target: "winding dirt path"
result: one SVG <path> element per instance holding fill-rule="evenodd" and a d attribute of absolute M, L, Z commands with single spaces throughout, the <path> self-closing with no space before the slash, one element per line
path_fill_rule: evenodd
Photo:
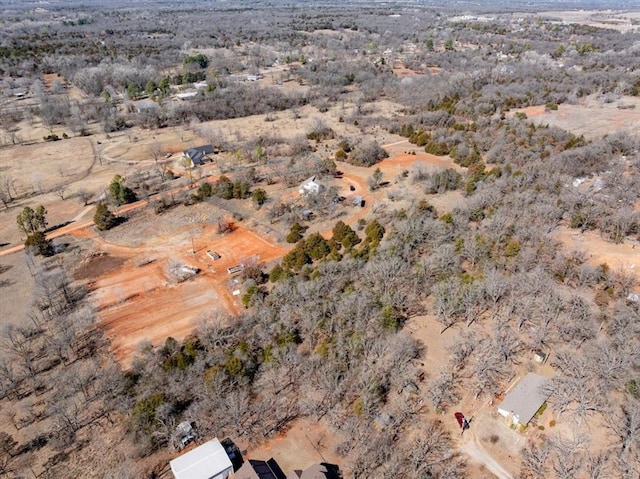
<path fill-rule="evenodd" d="M 474 434 L 471 434 L 467 437 L 471 439 L 460 447 L 460 451 L 466 454 L 474 461 L 482 464 L 493 474 L 499 479 L 514 479 L 512 475 L 493 458 L 483 447 L 478 439 Z"/>

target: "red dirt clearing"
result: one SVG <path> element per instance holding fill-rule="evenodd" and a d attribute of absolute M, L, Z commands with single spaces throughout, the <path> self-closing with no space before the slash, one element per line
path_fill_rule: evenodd
<path fill-rule="evenodd" d="M 101 249 L 119 259 L 111 264 L 121 264 L 90 284 L 91 299 L 97 308 L 100 319 L 99 326 L 104 328 L 117 358 L 125 364 L 130 364 L 137 347 L 141 341 L 148 341 L 154 344 L 161 344 L 169 335 L 181 341 L 193 331 L 200 317 L 205 313 L 217 310 L 235 314 L 240 311 L 239 297 L 233 295 L 233 289 L 240 289 L 241 284 L 232 282 L 232 276 L 227 273 L 227 268 L 237 264 L 253 261 L 266 263 L 284 255 L 288 249 L 272 244 L 250 231 L 240 227 L 223 237 L 216 232 L 217 226 L 209 225 L 202 230 L 200 235 L 169 247 L 152 245 L 152 238 L 148 244 L 135 248 L 109 244 L 96 238 Z M 169 272 L 169 266 L 172 261 L 200 269 L 199 274 L 179 284 Z M 222 257 L 215 261 L 206 256 L 206 250 L 214 251 Z"/>

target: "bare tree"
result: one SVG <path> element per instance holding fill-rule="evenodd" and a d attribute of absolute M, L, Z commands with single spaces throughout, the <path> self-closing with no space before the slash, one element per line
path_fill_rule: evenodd
<path fill-rule="evenodd" d="M 636 400 L 632 399 L 628 399 L 620 406 L 618 411 L 611 415 L 607 415 L 607 423 L 608 427 L 615 435 L 617 439 L 618 454 L 622 460 L 636 463 L 640 462 L 640 403 Z"/>
<path fill-rule="evenodd" d="M 588 453 L 585 462 L 585 468 L 588 479 L 598 479 L 607 475 L 606 471 L 609 454 L 605 452 L 603 453 L 598 453 L 594 454 Z"/>
<path fill-rule="evenodd" d="M 4 475 L 9 471 L 8 466 L 15 453 L 15 449 L 18 444 L 11 435 L 5 432 L 0 432 L 0 473 Z"/>
<path fill-rule="evenodd" d="M 541 445 L 531 444 L 522 451 L 522 464 L 520 472 L 520 477 L 524 479 L 544 479 L 548 477 L 549 471 L 550 454 L 551 450 L 548 442 L 546 442 Z"/>
<path fill-rule="evenodd" d="M 453 371 L 443 370 L 433 380 L 429 381 L 429 387 L 427 392 L 429 400 L 433 405 L 435 410 L 446 405 L 456 403 L 459 398 L 456 390 L 457 388 L 457 379 Z"/>
<path fill-rule="evenodd" d="M 14 195 L 17 195 L 15 187 L 16 180 L 13 176 L 6 174 L 2 174 L 0 177 L 0 202 L 1 200 L 6 208 L 14 199 Z"/>
<path fill-rule="evenodd" d="M 457 322 L 462 312 L 461 304 L 462 292 L 463 288 L 458 279 L 453 278 L 440 282 L 435 285 L 432 292 L 434 297 L 433 307 L 437 318 L 442 326 L 440 333 L 443 333 Z"/>
<path fill-rule="evenodd" d="M 157 165 L 159 159 L 164 155 L 164 148 L 161 143 L 157 142 L 154 142 L 149 145 L 148 150 L 154 161 Z"/>
<path fill-rule="evenodd" d="M 586 441 L 585 437 L 577 436 L 570 439 L 556 434 L 552 439 L 550 443 L 554 451 L 552 465 L 558 479 L 571 479 L 579 476 L 586 464 Z"/>
<path fill-rule="evenodd" d="M 65 198 L 66 189 L 66 185 L 63 184 L 56 186 L 55 191 L 56 195 L 62 200 L 66 199 Z"/>
<path fill-rule="evenodd" d="M 83 206 L 87 206 L 90 202 L 91 199 L 93 195 L 91 193 L 84 189 L 79 189 L 76 193 L 76 195 L 80 200 L 83 204 Z"/>

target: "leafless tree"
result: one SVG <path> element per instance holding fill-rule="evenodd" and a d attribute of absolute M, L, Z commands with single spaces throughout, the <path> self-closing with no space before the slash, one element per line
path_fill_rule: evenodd
<path fill-rule="evenodd" d="M 588 452 L 586 457 L 585 464 L 585 469 L 588 479 L 598 479 L 602 477 L 606 477 L 607 473 L 608 453 L 599 453 L 593 454 Z"/>
<path fill-rule="evenodd" d="M 6 208 L 13 200 L 15 196 L 17 196 L 16 188 L 15 187 L 16 181 L 14 177 L 8 174 L 0 174 L 0 202 L 1 200 Z"/>
<path fill-rule="evenodd" d="M 457 322 L 462 312 L 461 302 L 463 287 L 457 279 L 454 278 L 438 283 L 434 287 L 432 293 L 434 297 L 434 302 L 433 306 L 436 316 L 442 327 L 440 333 L 443 333 Z"/>
<path fill-rule="evenodd" d="M 158 160 L 162 158 L 164 154 L 164 148 L 161 143 L 157 142 L 154 142 L 149 145 L 148 149 L 150 154 L 154 160 L 155 163 L 158 164 Z"/>
<path fill-rule="evenodd" d="M 560 435 L 555 435 L 550 442 L 553 453 L 552 466 L 558 479 L 571 479 L 580 476 L 582 470 L 584 470 L 586 463 L 587 449 L 586 438 L 578 436 L 571 438 L 567 438 Z"/>
<path fill-rule="evenodd" d="M 451 458 L 454 454 L 451 448 L 449 434 L 445 430 L 440 421 L 429 421 L 419 435 L 413 442 L 410 448 L 411 452 L 409 458 L 413 469 L 413 473 L 417 476 L 425 475 L 430 476 L 439 465 Z"/>
<path fill-rule="evenodd" d="M 551 449 L 549 443 L 545 441 L 542 445 L 532 444 L 522 450 L 522 464 L 520 472 L 520 476 L 524 479 L 544 479 L 548 477 L 549 471 L 549 466 Z"/>
<path fill-rule="evenodd" d="M 84 189 L 79 189 L 76 193 L 76 195 L 80 200 L 83 204 L 83 206 L 87 206 L 90 202 L 90 201 L 93 196 L 91 193 Z"/>
<path fill-rule="evenodd" d="M 636 463 L 640 462 L 640 404 L 637 400 L 631 399 L 627 399 L 620 405 L 618 410 L 613 414 L 607 416 L 607 425 L 616 437 L 617 441 L 618 455 L 624 461 L 631 463 Z"/>
<path fill-rule="evenodd" d="M 15 449 L 18 444 L 11 435 L 5 432 L 0 432 L 0 473 L 5 474 L 9 473 L 9 464 L 15 453 Z"/>
<path fill-rule="evenodd" d="M 65 199 L 66 187 L 63 183 L 55 188 L 55 192 L 58 197 L 62 200 L 64 200 Z"/>
<path fill-rule="evenodd" d="M 434 411 L 443 406 L 456 403 L 459 398 L 457 392 L 457 379 L 452 371 L 442 370 L 434 379 L 429 381 L 428 396 L 430 401 L 434 407 Z"/>

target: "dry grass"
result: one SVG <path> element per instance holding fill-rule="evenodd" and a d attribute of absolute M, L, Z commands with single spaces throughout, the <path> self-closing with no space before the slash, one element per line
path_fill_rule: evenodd
<path fill-rule="evenodd" d="M 516 111 L 525 112 L 530 120 L 537 124 L 542 124 L 559 127 L 576 135 L 582 135 L 591 139 L 599 138 L 612 132 L 623 131 L 636 135 L 640 127 L 640 99 L 635 97 L 621 97 L 610 103 L 606 103 L 600 99 L 592 96 L 577 105 L 561 104 L 557 111 L 545 111 L 544 105 L 530 107 L 513 111 L 509 115 L 514 115 Z M 634 108 L 624 109 L 617 108 L 621 106 L 635 106 Z"/>

